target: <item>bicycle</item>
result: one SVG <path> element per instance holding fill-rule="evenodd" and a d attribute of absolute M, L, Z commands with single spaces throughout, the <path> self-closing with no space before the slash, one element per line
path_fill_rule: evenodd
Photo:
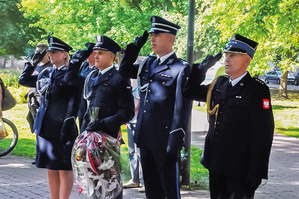
<path fill-rule="evenodd" d="M 3 138 L 0 139 L 0 157 L 4 156 L 8 154 L 13 150 L 16 145 L 18 141 L 18 131 L 14 123 L 8 119 L 6 118 L 2 118 L 4 126 L 8 134 L 8 135 Z"/>

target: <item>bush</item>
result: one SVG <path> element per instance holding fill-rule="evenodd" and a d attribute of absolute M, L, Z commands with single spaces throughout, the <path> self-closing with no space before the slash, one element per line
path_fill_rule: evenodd
<path fill-rule="evenodd" d="M 21 86 L 22 87 L 17 88 L 13 87 L 7 87 L 8 89 L 14 97 L 16 100 L 18 104 L 22 104 L 27 102 L 27 99 L 25 99 L 25 96 L 29 89 L 29 88 Z"/>
<path fill-rule="evenodd" d="M 27 102 L 27 100 L 25 98 L 26 93 L 28 92 L 28 88 L 19 85 L 18 80 L 20 76 L 21 72 L 17 70 L 6 69 L 4 70 L 0 70 L 1 76 L 1 78 L 4 84 L 14 97 L 16 100 L 18 104 L 22 104 Z"/>
<path fill-rule="evenodd" d="M 5 86 L 8 87 L 20 88 L 19 87 L 19 85 L 18 80 L 20 76 L 21 72 L 17 70 L 6 69 L 4 70 L 0 70 L 1 76 L 2 81 L 3 81 Z"/>

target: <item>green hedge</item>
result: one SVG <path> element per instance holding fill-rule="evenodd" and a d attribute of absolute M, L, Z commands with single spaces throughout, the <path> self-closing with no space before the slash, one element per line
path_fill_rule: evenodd
<path fill-rule="evenodd" d="M 21 71 L 10 69 L 2 69 L 4 70 L 0 70 L 0 76 L 5 85 L 15 98 L 18 104 L 26 103 L 28 101 L 25 99 L 25 95 L 28 91 L 28 88 L 23 86 L 19 85 L 18 80 L 20 76 L 21 72 Z"/>
<path fill-rule="evenodd" d="M 18 80 L 21 73 L 21 71 L 10 69 L 3 69 L 5 70 L 0 70 L 1 78 L 4 83 L 6 87 L 12 87 L 19 88 Z"/>

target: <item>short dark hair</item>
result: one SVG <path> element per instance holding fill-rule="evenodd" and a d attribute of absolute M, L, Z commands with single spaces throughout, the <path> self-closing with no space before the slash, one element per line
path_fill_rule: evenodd
<path fill-rule="evenodd" d="M 37 48 L 41 48 L 43 52 L 44 49 L 48 49 L 48 45 L 44 43 L 39 43 L 41 44 L 37 44 L 36 47 Z"/>

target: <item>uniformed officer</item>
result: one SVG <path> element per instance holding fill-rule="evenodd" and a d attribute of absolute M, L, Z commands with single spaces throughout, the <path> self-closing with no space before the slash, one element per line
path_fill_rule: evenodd
<path fill-rule="evenodd" d="M 119 45 L 111 39 L 103 35 L 100 35 L 96 37 L 97 42 L 93 49 L 95 57 L 95 65 L 99 70 L 93 70 L 86 78 L 84 85 L 84 96 L 88 103 L 88 108 L 84 116 L 82 126 L 82 130 L 96 131 L 100 130 L 116 138 L 117 138 L 121 125 L 131 120 L 134 115 L 134 102 L 131 85 L 129 79 L 124 78 L 118 74 L 118 72 L 113 64 L 116 54 L 120 49 Z M 89 110 L 93 107 L 99 107 L 98 121 L 90 122 Z"/>
<path fill-rule="evenodd" d="M 260 184 L 262 179 L 267 179 L 269 158 L 273 137 L 274 123 L 269 88 L 261 80 L 251 77 L 247 69 L 255 53 L 258 43 L 235 33 L 225 49 L 225 70 L 228 75 L 222 76 L 215 80 L 210 85 L 204 86 L 200 86 L 195 83 L 196 79 L 190 78 L 198 75 L 191 75 L 184 94 L 193 99 L 207 102 L 209 117 L 209 129 L 206 138 L 204 152 L 202 159 L 202 164 L 210 171 L 210 190 L 212 199 L 241 199 L 253 198 L 255 191 Z"/>
<path fill-rule="evenodd" d="M 113 64 L 117 52 L 120 51 L 120 46 L 110 38 L 103 35 L 96 36 L 96 44 L 93 48 L 95 59 L 95 66 L 99 69 L 91 71 L 85 79 L 85 83 L 83 83 L 84 78 L 79 75 L 79 67 L 75 67 L 69 68 L 67 78 L 68 83 L 72 85 L 83 86 L 84 84 L 83 94 L 84 92 L 84 97 L 87 101 L 87 109 L 84 116 L 81 128 L 82 131 L 86 130 L 91 131 L 102 131 L 115 138 L 117 138 L 120 131 L 120 126 L 126 123 L 132 119 L 134 115 L 134 102 L 130 80 L 121 76 Z M 91 122 L 89 110 L 97 106 L 99 109 L 96 120 Z M 115 198 L 119 199 L 123 197 L 122 192 Z M 80 58 L 80 50 L 76 57 Z M 81 54 L 85 54 L 84 49 Z"/>
<path fill-rule="evenodd" d="M 183 90 L 190 72 L 189 64 L 178 58 L 172 48 L 174 43 L 177 32 L 181 27 L 158 16 L 151 16 L 151 23 L 152 25 L 150 30 L 152 51 L 158 56 L 148 56 L 139 64 L 134 64 L 140 50 L 147 40 L 148 34 L 146 30 L 142 37 L 136 37 L 135 42 L 128 45 L 124 56 L 120 66 L 120 74 L 126 77 L 137 78 L 140 91 L 140 105 L 134 137 L 134 140 L 141 149 L 141 158 L 147 199 L 180 198 L 179 179 L 177 157 L 182 146 L 184 137 L 190 116 L 191 108 L 191 101 L 182 95 Z"/>
<path fill-rule="evenodd" d="M 44 69 L 48 67 L 52 67 L 52 65 L 49 59 L 49 55 L 46 50 L 47 50 L 48 46 L 47 44 L 41 43 L 36 46 L 36 48 L 34 56 L 32 57 L 30 62 L 26 62 L 24 68 L 26 68 L 28 64 L 35 65 L 36 65 L 36 67 L 32 74 L 34 76 L 38 76 Z M 31 131 L 33 132 L 34 119 L 35 119 L 40 102 L 40 97 L 35 87 L 31 87 L 25 97 L 28 98 L 28 105 L 29 111 L 26 118 L 29 124 Z"/>
<path fill-rule="evenodd" d="M 38 76 L 31 76 L 34 70 L 36 65 L 27 64 L 18 80 L 23 86 L 36 87 L 40 95 L 40 107 L 37 114 L 34 126 L 34 131 L 37 135 L 36 146 L 36 166 L 40 168 L 48 168 L 48 178 L 51 196 L 51 198 L 61 198 L 65 199 L 69 198 L 73 185 L 74 177 L 72 170 L 71 159 L 71 152 L 74 141 L 78 134 L 78 131 L 75 119 L 77 115 L 81 91 L 81 90 L 67 84 L 64 79 L 65 74 L 68 67 L 72 67 L 69 64 L 69 51 L 73 48 L 56 37 L 50 37 L 48 40 L 49 46 L 48 50 L 53 67 L 44 69 Z"/>

